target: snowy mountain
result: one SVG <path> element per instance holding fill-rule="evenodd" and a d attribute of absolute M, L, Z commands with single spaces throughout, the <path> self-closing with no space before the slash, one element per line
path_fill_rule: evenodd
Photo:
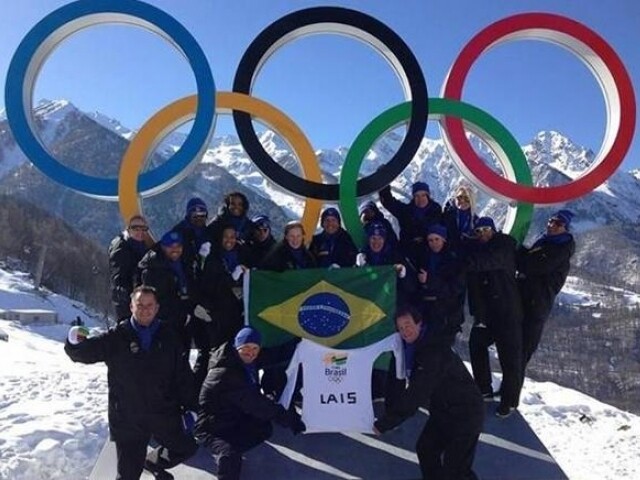
<path fill-rule="evenodd" d="M 8 341 L 0 341 L 0 356 L 2 360 L 0 372 L 0 423 L 2 430 L 0 441 L 0 479 L 29 480 L 40 478 L 73 480 L 87 478 L 108 435 L 106 367 L 102 364 L 91 365 L 75 364 L 68 359 L 62 348 L 69 325 L 26 326 L 0 319 L 0 331 L 7 335 Z M 519 410 L 564 471 L 573 479 L 634 479 L 640 475 L 637 453 L 640 446 L 640 418 L 600 402 L 581 393 L 550 383 L 539 383 L 526 379 Z M 37 295 L 25 274 L 0 270 L 0 304 L 14 308 L 42 308 L 43 304 L 58 311 L 60 318 L 69 319 L 80 315 L 90 327 L 98 322 L 82 305 L 50 292 Z M 589 294 L 572 288 L 568 295 L 585 299 Z M 496 389 L 500 379 L 496 375 Z"/>
<path fill-rule="evenodd" d="M 592 193 L 563 205 L 575 212 L 573 229 L 577 234 L 578 249 L 574 261 L 574 274 L 640 292 L 636 265 L 640 258 L 640 169 L 629 172 L 618 171 Z M 243 192 L 250 198 L 251 214 L 266 213 L 271 217 L 277 234 L 288 220 L 301 217 L 304 201 L 285 192 L 264 177 L 247 156 L 236 137 L 229 135 L 213 139 L 201 162 L 191 175 L 170 190 L 144 201 L 145 213 L 153 219 L 154 229 L 160 232 L 170 228 L 183 216 L 183 206 L 190 196 L 199 195 L 209 203 L 214 214 L 224 194 L 235 189 Z M 85 114 L 66 100 L 42 100 L 35 109 L 34 116 L 44 142 L 62 163 L 84 173 L 115 178 L 124 150 L 135 131 L 98 112 Z M 81 232 L 105 246 L 121 223 L 117 205 L 84 197 L 60 186 L 45 177 L 27 161 L 16 146 L 5 119 L 0 113 L 0 193 L 20 196 L 75 225 L 83 225 Z M 537 185 L 555 185 L 568 182 L 591 164 L 595 154 L 591 149 L 576 144 L 557 131 L 540 132 L 529 144 L 522 146 Z M 411 184 L 419 179 L 430 183 L 433 198 L 443 204 L 462 177 L 451 161 L 442 141 L 425 138 L 413 160 L 391 184 L 396 196 L 407 199 Z M 390 132 L 373 146 L 363 163 L 361 175 L 369 175 L 394 154 L 402 140 L 403 131 L 399 129 Z M 289 171 L 301 175 L 301 169 L 287 143 L 269 130 L 258 133 L 267 152 Z M 346 147 L 318 150 L 316 154 L 326 183 L 337 183 L 348 150 Z M 492 216 L 499 227 L 503 224 L 508 205 L 478 191 L 478 209 L 481 214 Z M 151 166 L 162 163 L 179 147 L 186 135 L 181 132 L 173 132 L 164 139 L 150 160 Z M 549 214 L 561 205 L 537 207 L 527 242 L 531 242 L 542 229 Z M 471 137 L 472 145 L 495 168 L 489 149 L 475 137 Z M 616 249 L 606 249 L 613 241 Z"/>

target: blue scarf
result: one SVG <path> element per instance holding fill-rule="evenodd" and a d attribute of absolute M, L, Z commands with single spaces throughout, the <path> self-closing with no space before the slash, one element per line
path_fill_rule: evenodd
<path fill-rule="evenodd" d="M 187 283 L 183 265 L 180 259 L 174 261 L 168 260 L 169 265 L 172 271 L 174 272 L 178 286 L 178 288 L 181 294 L 187 294 Z"/>
<path fill-rule="evenodd" d="M 456 208 L 456 212 L 457 222 L 458 231 L 460 235 L 466 234 L 468 235 L 472 232 L 473 228 L 472 222 L 471 209 L 463 210 Z"/>
<path fill-rule="evenodd" d="M 373 252 L 368 244 L 362 251 L 366 256 L 368 264 L 373 266 L 386 265 L 387 263 L 387 255 L 389 251 L 390 247 L 386 243 L 385 239 L 385 244 L 380 252 Z"/>
<path fill-rule="evenodd" d="M 307 267 L 307 260 L 305 254 L 304 256 L 305 251 L 304 247 L 300 247 L 296 249 L 291 248 L 287 243 L 287 247 L 291 253 L 294 260 L 296 269 L 301 269 Z"/>
<path fill-rule="evenodd" d="M 221 259 L 224 266 L 227 272 L 231 274 L 239 264 L 239 258 L 238 253 L 236 248 L 228 251 L 223 249 L 221 255 Z"/>
<path fill-rule="evenodd" d="M 330 266 L 333 262 L 333 252 L 334 252 L 337 234 L 330 234 L 323 232 L 321 239 L 320 251 L 327 252 L 329 253 L 327 255 L 319 256 L 318 261 L 318 267 L 326 267 Z"/>
<path fill-rule="evenodd" d="M 252 385 L 257 386 L 258 386 L 258 378 L 257 369 L 255 365 L 255 362 L 250 364 L 245 364 L 243 361 L 243 365 L 247 378 Z"/>
<path fill-rule="evenodd" d="M 414 204 L 415 203 L 411 203 L 412 210 L 411 210 L 413 218 L 419 221 L 423 219 L 426 217 L 432 207 L 431 201 L 427 206 L 423 207 L 419 207 Z"/>
<path fill-rule="evenodd" d="M 139 324 L 135 320 L 132 315 L 130 319 L 130 323 L 132 327 L 136 333 L 140 342 L 140 346 L 143 351 L 147 352 L 150 350 L 153 339 L 156 333 L 160 326 L 160 322 L 155 318 L 150 325 L 146 327 Z"/>
<path fill-rule="evenodd" d="M 560 245 L 570 242 L 573 238 L 572 233 L 567 232 L 556 235 L 548 235 L 545 233 L 540 236 L 531 247 L 532 249 L 545 244 Z"/>
<path fill-rule="evenodd" d="M 404 349 L 405 365 L 405 370 L 406 378 L 409 378 L 413 369 L 414 364 L 416 347 L 420 342 L 424 336 L 426 332 L 424 321 L 420 325 L 420 332 L 418 338 L 413 343 L 409 344 L 403 340 Z"/>
<path fill-rule="evenodd" d="M 442 260 L 441 252 L 437 253 L 430 250 L 427 262 L 427 271 L 430 275 L 437 274 L 440 265 Z"/>
<path fill-rule="evenodd" d="M 229 214 L 228 219 L 231 224 L 234 228 L 236 232 L 238 239 L 246 240 L 245 235 L 245 228 L 247 220 L 246 216 L 240 216 L 240 217 Z"/>

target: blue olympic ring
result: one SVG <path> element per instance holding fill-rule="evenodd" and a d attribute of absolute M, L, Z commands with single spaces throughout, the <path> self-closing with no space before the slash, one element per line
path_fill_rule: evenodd
<path fill-rule="evenodd" d="M 62 185 L 89 196 L 113 200 L 118 199 L 118 180 L 94 177 L 77 172 L 59 163 L 44 147 L 34 132 L 34 124 L 31 112 L 33 86 L 43 62 L 56 45 L 80 29 L 91 25 L 124 22 L 145 28 L 167 39 L 185 56 L 194 72 L 197 86 L 198 103 L 193 126 L 182 146 L 170 159 L 158 167 L 141 175 L 139 179 L 138 191 L 148 194 L 161 191 L 180 181 L 196 166 L 212 135 L 215 124 L 215 85 L 210 66 L 200 46 L 187 30 L 176 20 L 162 10 L 137 0 L 80 0 L 64 6 L 50 13 L 31 29 L 19 45 L 10 63 L 5 89 L 6 113 L 16 142 L 32 163 L 46 175 Z"/>

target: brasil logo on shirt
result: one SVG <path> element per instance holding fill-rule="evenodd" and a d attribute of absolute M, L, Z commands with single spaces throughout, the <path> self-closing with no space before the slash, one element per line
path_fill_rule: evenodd
<path fill-rule="evenodd" d="M 328 380 L 333 382 L 340 383 L 347 374 L 347 370 L 348 352 L 329 352 L 324 355 L 323 360 L 325 367 L 324 373 Z"/>

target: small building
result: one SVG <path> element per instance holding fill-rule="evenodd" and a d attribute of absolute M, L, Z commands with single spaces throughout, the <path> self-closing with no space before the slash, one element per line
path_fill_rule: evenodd
<path fill-rule="evenodd" d="M 17 321 L 24 325 L 37 324 L 54 324 L 58 323 L 58 316 L 57 312 L 51 310 L 37 309 L 9 309 L 7 310 L 0 310 L 0 318 L 12 321 Z"/>

